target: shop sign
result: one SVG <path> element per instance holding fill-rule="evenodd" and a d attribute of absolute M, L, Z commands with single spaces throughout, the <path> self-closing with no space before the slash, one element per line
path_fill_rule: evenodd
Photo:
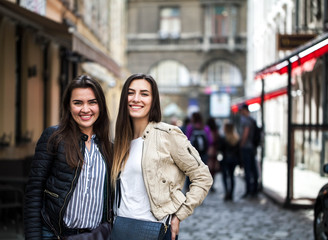
<path fill-rule="evenodd" d="M 277 44 L 278 50 L 291 50 L 301 46 L 302 45 L 303 45 L 311 40 L 317 36 L 314 34 L 278 34 L 277 37 Z"/>

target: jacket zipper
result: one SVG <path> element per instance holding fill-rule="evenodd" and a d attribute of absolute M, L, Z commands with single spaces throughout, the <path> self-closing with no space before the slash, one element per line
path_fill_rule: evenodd
<path fill-rule="evenodd" d="M 195 155 L 194 155 L 189 147 L 187 147 L 188 151 L 193 157 L 196 161 L 198 165 L 199 167 L 200 165 L 200 163 Z"/>
<path fill-rule="evenodd" d="M 106 180 L 107 191 L 106 196 L 107 197 L 106 202 L 105 204 L 107 205 L 106 210 L 107 208 L 107 222 L 110 222 L 111 220 L 110 213 L 111 215 L 111 206 L 109 204 L 109 195 L 110 195 L 108 183 L 109 182 L 108 179 L 108 171 L 105 178 Z"/>
<path fill-rule="evenodd" d="M 68 196 L 68 194 L 69 196 L 73 189 L 73 183 L 74 183 L 77 176 L 77 174 L 79 167 L 77 167 L 75 171 L 75 173 L 72 183 L 71 181 L 71 186 L 70 190 L 66 196 L 65 195 L 65 199 L 63 205 L 64 206 L 60 209 L 59 216 L 59 233 L 61 233 L 62 232 L 61 225 L 62 212 L 64 208 L 65 204 L 66 206 L 66 201 Z"/>
<path fill-rule="evenodd" d="M 56 198 L 60 197 L 59 196 L 58 194 L 48 191 L 50 190 L 45 189 L 44 192 Z"/>
<path fill-rule="evenodd" d="M 52 225 L 49 217 L 47 213 L 45 213 L 45 216 L 41 210 L 41 214 L 45 222 L 50 228 L 56 236 L 58 240 L 59 239 L 60 240 L 60 236 L 57 232 L 53 225 Z"/>
<path fill-rule="evenodd" d="M 108 209 L 112 207 L 109 204 L 108 206 L 109 200 L 109 193 L 110 195 L 109 188 L 108 179 L 109 175 L 108 170 L 108 165 L 106 161 L 104 156 L 101 151 L 99 147 L 99 151 L 105 164 L 106 168 L 106 174 L 105 178 L 107 190 L 106 197 L 107 198 L 105 203 L 107 207 L 106 206 L 107 212 L 107 222 L 110 222 L 111 220 L 110 213 L 112 209 Z"/>
<path fill-rule="evenodd" d="M 141 160 L 141 164 L 142 176 L 144 180 L 147 193 L 148 197 L 149 199 L 150 197 L 148 196 L 150 196 L 149 191 L 148 180 L 147 182 L 147 186 L 146 183 L 145 179 L 146 179 L 144 175 L 144 169 L 143 165 L 144 161 L 143 154 L 144 156 L 144 143 L 145 145 L 144 141 L 145 141 L 144 139 L 142 146 L 142 151 Z"/>
<path fill-rule="evenodd" d="M 147 172 L 144 169 L 143 165 L 145 160 L 144 159 L 144 152 L 145 138 L 144 141 L 142 145 L 142 150 L 141 161 L 142 177 L 143 177 L 146 189 L 146 191 L 150 202 L 151 195 L 149 191 L 148 180 L 146 185 L 146 181 L 147 177 L 146 178 L 144 172 Z M 158 207 L 157 205 L 156 207 Z"/>
<path fill-rule="evenodd" d="M 75 182 L 77 175 L 77 174 L 79 167 L 77 167 L 75 171 L 75 173 L 74 177 L 72 181 L 70 190 L 66 196 L 65 197 L 64 203 L 62 208 L 60 209 L 59 218 L 59 230 L 60 234 L 62 232 L 61 225 L 61 218 L 63 209 L 66 204 L 67 198 L 68 196 L 68 194 L 69 196 L 73 189 L 73 183 Z M 109 187 L 107 183 L 107 203 L 106 201 L 107 208 L 107 210 L 109 206 L 108 205 L 108 201 Z M 107 215 L 107 221 L 109 218 L 107 213 Z M 106 172 L 108 173 L 107 168 L 106 166 Z M 51 192 L 48 193 L 51 195 Z M 102 156 L 103 156 L 101 152 L 100 152 Z M 106 175 L 108 176 L 108 174 Z M 103 158 L 104 160 L 104 157 Z M 58 195 L 57 196 L 58 198 Z"/>

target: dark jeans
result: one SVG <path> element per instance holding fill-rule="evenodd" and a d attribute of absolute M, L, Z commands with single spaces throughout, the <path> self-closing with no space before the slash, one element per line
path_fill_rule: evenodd
<path fill-rule="evenodd" d="M 258 171 L 255 156 L 254 150 L 251 148 L 242 148 L 241 151 L 242 158 L 245 174 L 246 190 L 246 194 L 256 194 L 258 190 Z"/>
<path fill-rule="evenodd" d="M 58 238 L 55 235 L 47 226 L 43 225 L 42 230 L 42 239 L 47 240 L 54 240 Z M 166 233 L 164 239 L 162 240 L 171 240 L 171 227 L 169 226 Z M 178 236 L 176 236 L 176 240 L 178 240 Z"/>
<path fill-rule="evenodd" d="M 44 224 L 42 227 L 42 239 L 47 240 L 54 239 L 58 239 L 51 229 L 46 225 Z M 79 230 L 75 229 L 69 229 L 65 227 L 64 226 L 64 230 L 62 235 L 65 236 L 75 235 L 81 233 L 83 233 Z"/>
<path fill-rule="evenodd" d="M 43 225 L 42 228 L 42 239 L 47 240 L 57 239 L 57 237 L 55 235 L 47 226 Z"/>
<path fill-rule="evenodd" d="M 231 162 L 224 160 L 221 163 L 221 167 L 223 184 L 225 192 L 225 194 L 230 196 L 231 198 L 233 195 L 235 183 L 234 171 L 237 164 L 235 163 L 237 162 Z"/>

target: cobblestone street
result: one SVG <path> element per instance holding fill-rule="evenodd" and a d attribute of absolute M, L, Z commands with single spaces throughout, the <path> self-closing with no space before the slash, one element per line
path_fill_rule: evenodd
<path fill-rule="evenodd" d="M 244 192 L 244 183 L 241 177 L 237 177 L 234 201 L 230 202 L 223 201 L 223 189 L 220 175 L 217 175 L 214 185 L 216 189 L 216 193 L 210 193 L 200 207 L 196 208 L 194 214 L 181 223 L 180 227 L 179 240 L 314 240 L 312 227 L 313 223 L 313 210 L 309 209 L 294 210 L 286 209 L 274 203 L 264 195 L 260 193 L 257 198 L 245 199 L 240 198 Z"/>
<path fill-rule="evenodd" d="M 223 191 L 222 186 L 221 177 L 218 173 L 216 177 L 214 186 L 217 192 L 209 193 L 202 205 L 195 209 L 194 214 L 181 223 L 180 228 L 179 240 L 314 240 L 312 227 L 313 223 L 313 210 L 309 209 L 294 210 L 286 209 L 274 203 L 263 194 L 259 194 L 258 198 L 246 199 L 241 198 L 244 192 L 244 183 L 241 177 L 236 177 L 236 185 L 234 201 L 230 202 L 223 201 Z M 8 230 L 1 227 L 0 234 L 0 240 L 17 240 L 24 239 L 21 227 L 17 228 L 14 223 Z"/>

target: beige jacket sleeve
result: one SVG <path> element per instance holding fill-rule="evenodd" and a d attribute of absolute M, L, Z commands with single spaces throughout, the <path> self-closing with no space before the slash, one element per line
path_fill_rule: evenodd
<path fill-rule="evenodd" d="M 208 192 L 213 183 L 213 180 L 208 168 L 208 166 L 204 164 L 199 155 L 197 151 L 191 144 L 185 135 L 181 131 L 177 126 L 170 135 L 171 139 L 171 150 L 170 148 L 171 155 L 175 163 L 185 174 L 190 179 L 191 183 L 189 190 L 186 194 L 186 200 L 183 204 L 178 210 L 175 214 L 181 222 L 183 220 L 193 213 L 194 209 L 201 204 L 207 195 Z"/>

